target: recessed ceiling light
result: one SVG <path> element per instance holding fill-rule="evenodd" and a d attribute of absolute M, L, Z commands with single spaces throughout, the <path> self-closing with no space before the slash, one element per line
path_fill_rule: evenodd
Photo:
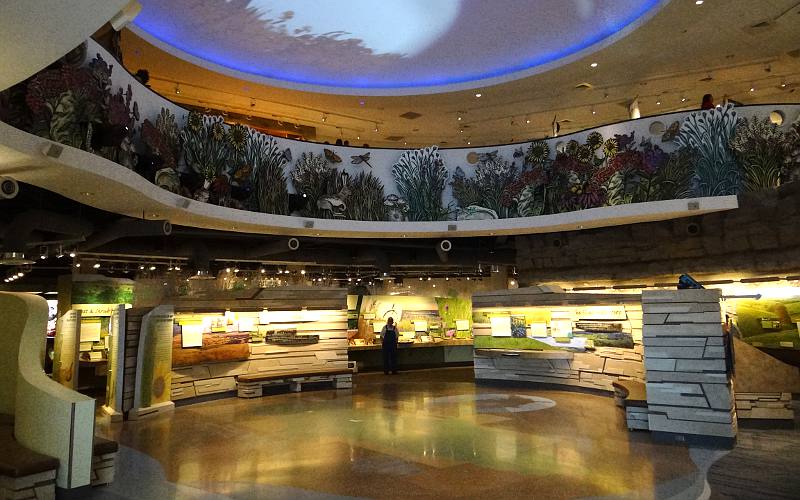
<path fill-rule="evenodd" d="M 590 65 L 590 67 L 594 68 L 598 67 L 598 63 L 596 62 L 592 62 Z"/>
<path fill-rule="evenodd" d="M 704 2 L 704 0 L 696 0 L 695 3 L 697 5 L 702 5 Z"/>
<path fill-rule="evenodd" d="M 661 105 L 661 101 L 659 99 L 657 102 L 656 100 L 656 105 L 659 106 Z"/>
<path fill-rule="evenodd" d="M 475 97 L 478 98 L 482 97 L 482 93 L 475 93 Z"/>
<path fill-rule="evenodd" d="M 686 102 L 687 100 L 687 98 L 683 97 L 682 99 L 681 97 L 681 102 Z"/>
<path fill-rule="evenodd" d="M 784 88 L 787 86 L 787 82 L 786 84 L 785 82 L 781 84 L 781 87 Z"/>
<path fill-rule="evenodd" d="M 531 119 L 530 121 L 530 119 L 527 119 L 525 120 L 526 124 L 530 124 Z"/>
<path fill-rule="evenodd" d="M 457 119 L 457 121 L 462 121 L 462 117 L 460 116 L 458 116 Z"/>
<path fill-rule="evenodd" d="M 755 90 L 754 86 L 753 88 L 752 86 L 749 90 L 750 92 L 754 92 Z"/>

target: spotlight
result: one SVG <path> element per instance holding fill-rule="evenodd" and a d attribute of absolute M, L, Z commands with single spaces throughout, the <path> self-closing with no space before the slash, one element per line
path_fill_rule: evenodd
<path fill-rule="evenodd" d="M 182 92 L 181 91 L 180 87 L 178 83 L 176 83 L 174 91 L 176 95 L 178 95 Z"/>
<path fill-rule="evenodd" d="M 265 274 L 266 273 L 266 269 L 262 267 L 260 270 L 260 272 L 261 274 Z"/>
<path fill-rule="evenodd" d="M 71 258 L 75 258 L 77 254 L 75 250 L 71 250 L 73 251 L 70 251 L 69 256 Z"/>
<path fill-rule="evenodd" d="M 300 273 L 301 275 L 305 275 L 306 274 L 306 270 L 305 269 L 301 269 Z"/>
<path fill-rule="evenodd" d="M 231 268 L 229 267 L 228 266 L 225 270 L 226 273 L 230 273 L 231 272 Z"/>
<path fill-rule="evenodd" d="M 22 278 L 24 275 L 24 273 L 22 272 L 18 272 L 16 275 L 17 278 Z"/>
<path fill-rule="evenodd" d="M 423 277 L 420 276 L 419 279 L 419 281 L 423 281 Z"/>
<path fill-rule="evenodd" d="M 598 63 L 596 62 L 592 62 L 590 65 L 591 68 L 595 68 L 598 67 Z"/>
<path fill-rule="evenodd" d="M 482 97 L 482 93 L 475 93 L 475 97 L 478 98 Z"/>
<path fill-rule="evenodd" d="M 143 265 L 139 265 L 139 270 L 144 270 L 145 268 L 146 267 L 142 264 Z"/>
<path fill-rule="evenodd" d="M 95 269 L 99 269 L 101 266 L 102 265 L 98 262 L 93 265 L 94 270 Z"/>
<path fill-rule="evenodd" d="M 45 246 L 41 246 L 40 249 L 40 259 L 43 260 L 47 259 L 48 255 L 48 248 Z"/>
<path fill-rule="evenodd" d="M 76 268 L 80 268 L 81 267 L 81 263 L 80 262 L 76 262 L 75 265 Z"/>
<path fill-rule="evenodd" d="M 156 265 L 151 265 L 149 268 L 150 271 L 155 271 L 156 269 Z"/>
<path fill-rule="evenodd" d="M 235 266 L 233 270 L 234 273 L 237 273 L 241 270 L 237 267 L 239 266 Z"/>
<path fill-rule="evenodd" d="M 174 270 L 179 271 L 181 270 L 181 267 L 177 265 L 175 267 L 174 265 Z"/>

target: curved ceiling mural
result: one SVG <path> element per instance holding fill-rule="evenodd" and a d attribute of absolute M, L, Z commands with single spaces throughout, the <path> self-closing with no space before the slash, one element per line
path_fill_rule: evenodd
<path fill-rule="evenodd" d="M 193 62 L 238 76 L 280 86 L 347 94 L 400 94 L 441 92 L 481 86 L 526 76 L 571 61 L 610 43 L 629 32 L 651 16 L 669 0 L 539 0 L 535 3 L 516 0 L 383 0 L 379 2 L 367 0 L 140 0 L 143 10 L 135 21 L 136 31 L 154 43 Z"/>

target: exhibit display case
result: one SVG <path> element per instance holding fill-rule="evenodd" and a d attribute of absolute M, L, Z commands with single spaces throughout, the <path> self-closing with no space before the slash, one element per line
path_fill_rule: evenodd
<path fill-rule="evenodd" d="M 173 301 L 175 310 L 171 349 L 172 356 L 171 397 L 173 401 L 234 392 L 237 388 L 237 377 L 244 375 L 287 373 L 301 373 L 348 369 L 346 290 L 314 287 L 286 287 L 277 289 L 261 289 L 254 297 L 252 291 L 247 292 L 248 297 L 239 297 L 240 293 L 233 291 L 202 299 L 177 299 Z"/>
<path fill-rule="evenodd" d="M 349 324 L 351 328 L 348 333 L 350 360 L 356 362 L 360 370 L 382 369 L 382 346 L 381 331 L 391 316 L 399 331 L 398 350 L 398 364 L 400 368 L 414 368 L 472 364 L 472 306 L 469 297 L 440 297 L 417 295 L 348 295 Z"/>
<path fill-rule="evenodd" d="M 639 294 L 609 294 L 565 293 L 557 288 L 532 287 L 473 294 L 473 327 L 475 350 L 475 380 L 511 380 L 570 386 L 607 391 L 613 391 L 612 382 L 619 380 L 644 380 L 641 300 Z"/>
<path fill-rule="evenodd" d="M 102 394 L 106 403 L 104 410 L 111 415 L 120 416 L 121 400 L 121 389 L 117 387 L 122 377 L 123 362 L 125 311 L 130 308 L 134 298 L 134 284 L 133 280 L 93 275 L 67 275 L 59 278 L 56 330 L 53 354 L 53 379 L 68 387 L 95 396 Z"/>

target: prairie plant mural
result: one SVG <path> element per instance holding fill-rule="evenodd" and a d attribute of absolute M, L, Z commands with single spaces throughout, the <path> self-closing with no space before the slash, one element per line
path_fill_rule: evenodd
<path fill-rule="evenodd" d="M 772 188 L 800 180 L 800 117 L 778 126 L 772 122 L 766 108 L 739 112 L 732 106 L 683 114 L 664 134 L 646 133 L 635 121 L 567 137 L 538 140 L 524 144 L 472 151 L 458 149 L 442 151 L 436 146 L 413 150 L 372 150 L 344 151 L 275 138 L 247 126 L 193 111 L 186 113 L 163 99 L 158 113 L 142 117 L 136 98 L 139 84 L 113 86 L 113 68 L 100 53 L 91 56 L 84 43 L 49 68 L 0 93 L 0 119 L 20 129 L 72 147 L 83 149 L 132 169 L 161 188 L 201 202 L 271 214 L 368 221 L 410 221 L 477 220 L 539 216 L 617 205 L 706 196 L 719 196 Z M 796 115 L 797 106 L 785 107 Z M 147 99 L 162 99 L 147 92 Z"/>
<path fill-rule="evenodd" d="M 428 148 L 403 152 L 392 168 L 392 174 L 397 185 L 399 195 L 406 200 L 408 207 L 408 219 L 414 221 L 426 221 L 447 220 L 450 210 L 443 205 L 443 195 L 446 185 L 448 173 L 437 147 L 433 146 Z"/>

